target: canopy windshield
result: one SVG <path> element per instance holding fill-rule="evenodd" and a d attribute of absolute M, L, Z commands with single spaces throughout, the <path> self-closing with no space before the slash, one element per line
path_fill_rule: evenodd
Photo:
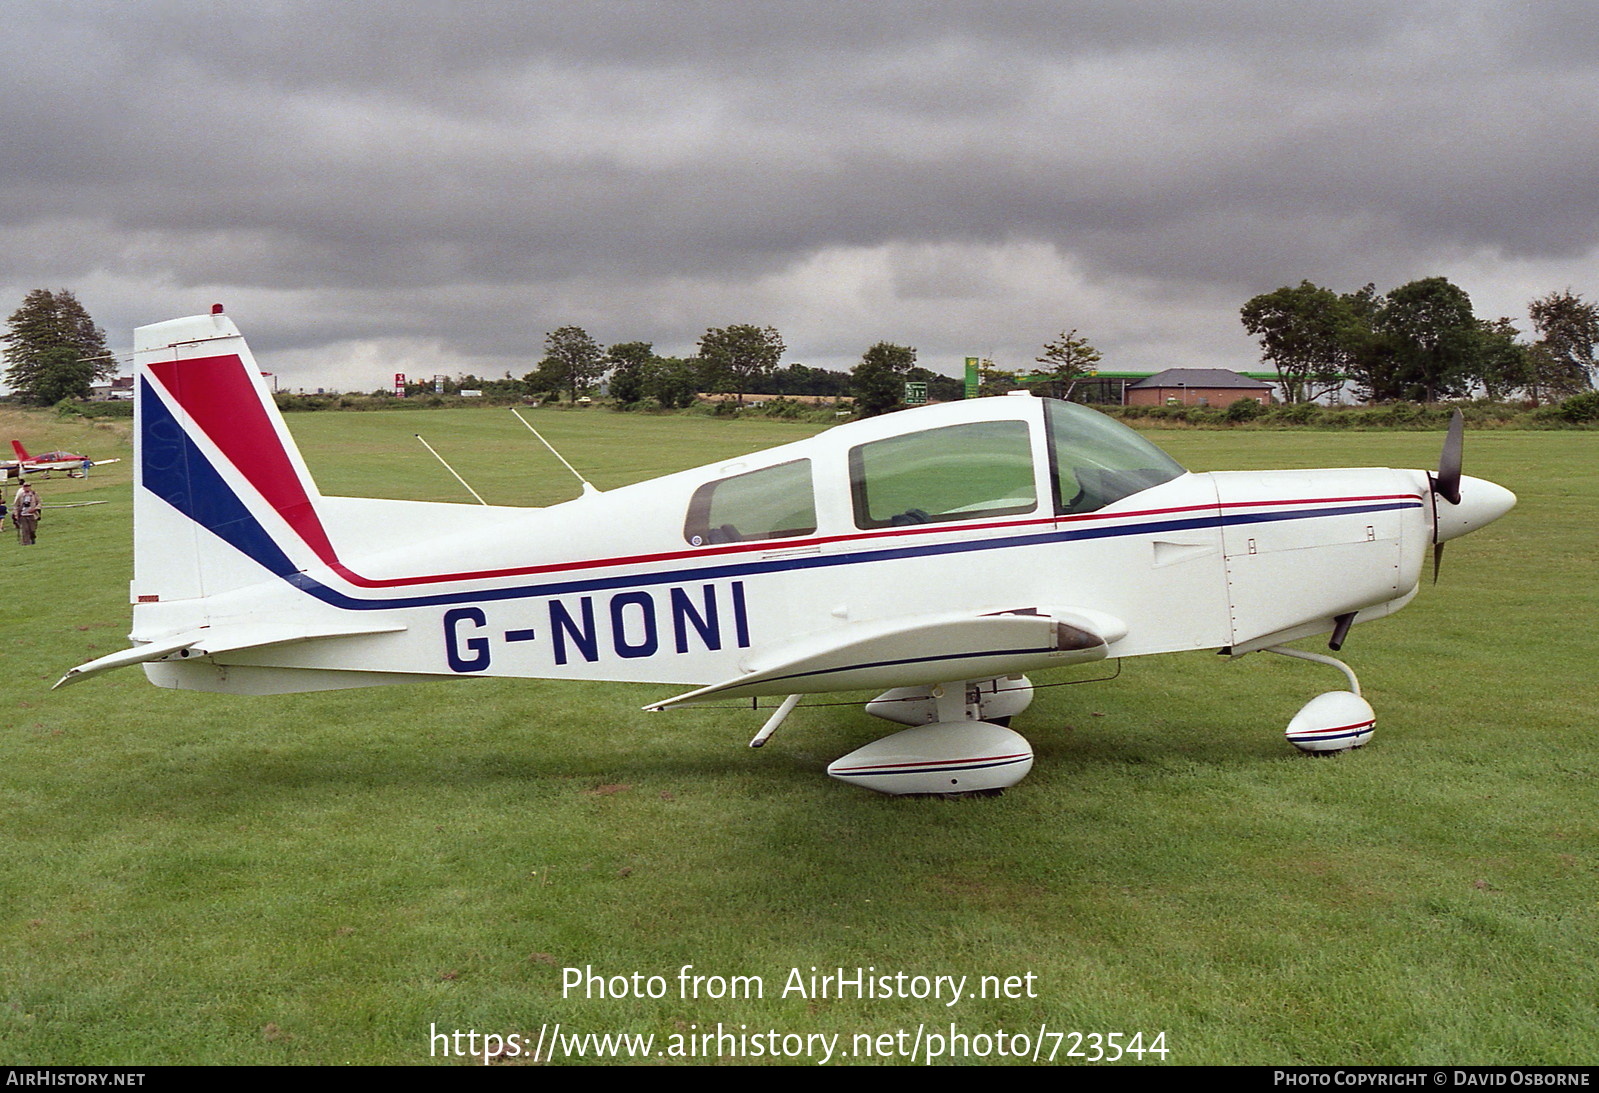
<path fill-rule="evenodd" d="M 1055 510 L 1059 514 L 1091 512 L 1186 473 L 1183 467 L 1140 435 L 1115 420 L 1081 406 L 1052 399 L 1044 402 L 1051 460 Z"/>

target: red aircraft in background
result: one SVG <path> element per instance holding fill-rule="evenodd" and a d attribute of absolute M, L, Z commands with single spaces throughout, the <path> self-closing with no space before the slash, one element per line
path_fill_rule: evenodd
<path fill-rule="evenodd" d="M 120 459 L 92 460 L 84 456 L 66 451 L 55 451 L 31 456 L 19 441 L 13 439 L 10 444 L 17 456 L 16 460 L 0 462 L 5 477 L 19 477 L 26 474 L 43 473 L 47 476 L 54 471 L 66 471 L 70 477 L 84 477 L 90 467 L 119 462 Z"/>

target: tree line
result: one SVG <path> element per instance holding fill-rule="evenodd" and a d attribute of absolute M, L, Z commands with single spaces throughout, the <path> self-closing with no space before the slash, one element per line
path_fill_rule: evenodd
<path fill-rule="evenodd" d="M 666 408 L 686 408 L 702 393 L 732 395 L 741 402 L 744 395 L 855 397 L 863 381 L 874 413 L 900 406 L 906 380 L 923 380 L 935 400 L 955 400 L 963 394 L 959 381 L 915 366 L 915 349 L 880 342 L 851 374 L 795 363 L 779 367 L 786 345 L 775 327 L 739 324 L 705 330 L 692 357 L 661 356 L 650 342 L 630 341 L 604 347 L 579 326 L 563 326 L 546 335 L 543 359 L 522 378 L 491 379 L 468 375 L 446 381 L 446 391 L 479 390 L 489 397 L 562 397 L 574 401 L 609 376 L 609 395 L 623 405 L 654 404 Z M 34 406 L 88 398 L 94 381 L 116 375 L 118 365 L 106 346 L 105 335 L 71 290 L 33 289 L 8 320 L 4 353 L 6 377 L 15 400 Z M 407 394 L 423 394 L 432 384 L 422 380 L 407 386 Z"/>
<path fill-rule="evenodd" d="M 1432 402 L 1482 393 L 1495 400 L 1557 401 L 1593 389 L 1599 369 L 1599 307 L 1567 289 L 1530 301 L 1534 338 L 1525 341 L 1510 319 L 1479 320 L 1465 291 L 1442 277 L 1429 277 L 1380 294 L 1372 283 L 1344 295 L 1306 281 L 1255 296 L 1241 307 L 1241 321 L 1261 344 L 1262 359 L 1278 371 L 1282 402 L 1312 402 L 1351 384 L 1359 400 Z M 609 376 L 609 396 L 623 406 L 686 407 L 702 394 L 848 397 L 865 416 L 902 408 L 908 382 L 924 383 L 933 402 L 963 398 L 963 382 L 917 365 L 915 348 L 884 341 L 870 347 L 849 373 L 795 364 L 779 366 L 787 346 L 775 327 L 740 324 L 705 330 L 692 357 L 661 356 L 644 340 L 602 346 L 580 326 L 563 326 L 546 335 L 542 360 L 522 378 L 482 379 L 471 375 L 447 382 L 447 390 L 478 389 L 488 396 L 578 398 Z M 102 331 L 70 290 L 34 289 L 10 317 L 5 343 L 6 376 L 17 400 L 39 406 L 89 396 L 91 384 L 118 371 Z M 994 394 L 1026 385 L 1036 393 L 1072 399 L 1102 356 L 1075 328 L 1045 345 L 1032 370 L 1007 371 L 982 361 L 979 394 Z"/>
<path fill-rule="evenodd" d="M 690 405 L 699 393 L 837 396 L 849 395 L 849 374 L 797 364 L 778 367 L 785 345 L 776 329 L 745 324 L 706 330 L 693 357 L 657 355 L 651 342 L 633 341 L 604 346 L 579 326 L 563 326 L 546 335 L 542 360 L 525 376 L 489 380 L 470 375 L 446 382 L 445 390 L 482 390 L 485 395 L 575 400 L 608 379 L 608 395 L 623 405 L 655 404 L 669 409 Z M 427 385 L 417 384 L 417 394 Z"/>
<path fill-rule="evenodd" d="M 932 399 L 944 402 L 962 397 L 961 382 L 915 365 L 916 349 L 882 341 L 865 352 L 861 362 L 849 373 L 795 363 L 779 366 L 786 346 L 779 332 L 771 326 L 740 324 L 706 330 L 691 357 L 662 356 L 654 352 L 653 343 L 641 341 L 620 342 L 605 348 L 579 326 L 564 326 L 546 335 L 544 359 L 520 381 L 520 394 L 564 396 L 573 400 L 608 376 L 608 395 L 622 406 L 657 405 L 666 409 L 687 407 L 701 394 L 730 396 L 741 404 L 744 395 L 854 398 L 862 413 L 879 413 L 902 406 L 906 381 L 926 382 Z"/>
<path fill-rule="evenodd" d="M 1475 316 L 1468 293 L 1443 277 L 1428 277 L 1380 294 L 1372 283 L 1345 295 L 1307 281 L 1253 297 L 1239 312 L 1245 328 L 1259 339 L 1263 360 L 1276 367 L 1283 402 L 1311 402 L 1351 383 L 1356 397 L 1365 402 L 1430 402 L 1482 393 L 1496 402 L 1519 397 L 1535 403 L 1557 401 L 1592 389 L 1599 366 L 1599 307 L 1569 289 L 1532 300 L 1528 306 L 1535 337 L 1527 342 L 1509 318 L 1486 320 Z"/>

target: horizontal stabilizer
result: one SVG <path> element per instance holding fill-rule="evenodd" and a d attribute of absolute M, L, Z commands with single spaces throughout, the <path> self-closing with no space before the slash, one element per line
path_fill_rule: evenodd
<path fill-rule="evenodd" d="M 743 675 L 652 704 L 645 709 L 659 710 L 705 700 L 926 684 L 1010 674 L 1106 658 L 1109 645 L 1126 635 L 1125 624 L 1103 613 L 1077 610 L 1046 611 L 1030 608 L 982 614 L 927 616 L 859 625 L 813 635 L 764 651 L 750 660 Z"/>
<path fill-rule="evenodd" d="M 199 639 L 196 633 L 191 633 L 175 639 L 158 643 L 147 643 L 104 656 L 69 670 L 51 689 L 56 689 L 82 680 L 96 674 L 118 668 L 155 660 L 190 647 Z"/>
<path fill-rule="evenodd" d="M 144 644 L 99 658 L 70 670 L 54 685 L 53 689 L 79 682 L 90 676 L 121 667 L 155 661 L 177 654 L 187 657 L 201 657 L 227 652 L 319 639 L 363 636 L 404 631 L 404 624 L 375 624 L 364 626 L 351 626 L 346 623 L 333 627 L 286 623 L 262 623 L 215 629 L 206 626 L 164 641 Z"/>

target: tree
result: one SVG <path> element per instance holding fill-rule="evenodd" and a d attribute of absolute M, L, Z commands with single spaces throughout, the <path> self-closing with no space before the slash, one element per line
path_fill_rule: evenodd
<path fill-rule="evenodd" d="M 1376 316 L 1376 330 L 1390 340 L 1399 397 L 1429 402 L 1467 394 L 1480 371 L 1481 325 L 1473 314 L 1469 294 L 1443 277 L 1431 277 L 1408 283 L 1390 292 Z"/>
<path fill-rule="evenodd" d="M 742 406 L 742 394 L 750 389 L 755 382 L 774 371 L 786 347 L 776 328 L 743 324 L 726 327 L 707 329 L 699 344 L 699 356 L 707 389 L 721 393 L 736 393 Z"/>
<path fill-rule="evenodd" d="M 1356 292 L 1341 295 L 1340 299 L 1352 316 L 1353 323 L 1348 332 L 1348 375 L 1355 382 L 1356 396 L 1365 401 L 1387 401 L 1402 398 L 1392 340 L 1377 330 L 1377 317 L 1387 299 L 1377 291 L 1374 284 L 1368 283 Z"/>
<path fill-rule="evenodd" d="M 93 379 L 115 375 L 118 367 L 107 350 L 104 331 L 97 326 L 71 290 L 34 289 L 9 319 L 4 355 L 7 379 L 20 400 L 37 405 L 50 405 L 64 397 L 87 397 Z"/>
<path fill-rule="evenodd" d="M 486 398 L 518 398 L 526 393 L 526 386 L 524 382 L 513 377 L 507 372 L 502 379 L 479 377 L 474 374 L 465 374 L 456 379 L 446 379 L 444 383 L 445 393 L 459 395 L 462 391 L 477 390 Z"/>
<path fill-rule="evenodd" d="M 1050 366 L 1034 375 L 1049 377 L 1044 382 L 1050 389 L 1046 392 L 1040 392 L 1035 385 L 1035 393 L 1047 393 L 1054 397 L 1069 401 L 1073 390 L 1079 380 L 1097 372 L 1095 366 L 1101 359 L 1101 353 L 1084 339 L 1077 336 L 1078 332 L 1075 328 L 1069 331 L 1063 331 L 1058 340 L 1045 344 L 1043 356 L 1036 358 L 1036 362 Z"/>
<path fill-rule="evenodd" d="M 654 353 L 652 343 L 644 342 L 617 343 L 606 351 L 604 362 L 612 369 L 609 387 L 610 395 L 626 407 L 651 398 L 666 409 L 683 408 L 693 404 L 696 394 L 695 369 L 692 363 L 679 358 L 663 358 Z"/>
<path fill-rule="evenodd" d="M 925 382 L 928 386 L 929 400 L 933 402 L 947 402 L 958 401 L 964 398 L 964 383 L 960 379 L 934 372 L 924 367 L 916 367 L 911 370 L 907 378 L 912 381 Z"/>
<path fill-rule="evenodd" d="M 1556 293 L 1531 301 L 1529 311 L 1535 330 L 1540 336 L 1538 343 L 1551 359 L 1550 377 L 1559 376 L 1558 382 L 1569 384 L 1580 374 L 1583 380 L 1582 388 L 1593 386 L 1599 366 L 1595 358 L 1595 349 L 1599 339 L 1599 306 L 1585 301 L 1568 289 L 1561 293 Z"/>
<path fill-rule="evenodd" d="M 90 397 L 94 377 L 94 364 L 79 359 L 79 350 L 70 346 L 43 350 L 37 355 L 30 374 L 28 390 L 24 397 L 27 402 L 37 405 L 52 405 L 63 399 L 82 400 Z"/>
<path fill-rule="evenodd" d="M 546 355 L 534 372 L 524 379 L 532 391 L 566 391 L 574 403 L 579 393 L 596 383 L 605 372 L 603 348 L 584 330 L 576 326 L 566 326 L 546 335 Z"/>
<path fill-rule="evenodd" d="M 1532 380 L 1534 360 L 1529 347 L 1516 340 L 1519 334 L 1509 318 L 1501 318 L 1490 322 L 1485 321 L 1480 324 L 1477 373 L 1488 398 L 1501 401 L 1510 397 L 1515 391 L 1527 388 Z"/>
<path fill-rule="evenodd" d="M 645 389 L 651 369 L 659 359 L 654 353 L 652 343 L 646 342 L 615 343 L 606 351 L 603 363 L 610 369 L 609 392 L 612 397 L 624 405 L 639 401 L 647 395 Z"/>
<path fill-rule="evenodd" d="M 1304 280 L 1297 288 L 1285 287 L 1252 298 L 1241 308 L 1241 320 L 1250 334 L 1259 337 L 1263 360 L 1274 364 L 1284 403 L 1310 402 L 1341 387 L 1363 334 L 1359 317 L 1351 297 L 1345 297 Z"/>
<path fill-rule="evenodd" d="M 860 363 L 851 372 L 851 387 L 860 416 L 872 416 L 903 408 L 905 383 L 915 366 L 917 351 L 913 348 L 880 341 L 865 352 Z"/>
<path fill-rule="evenodd" d="M 1534 346 L 1524 345 L 1510 319 L 1478 320 L 1467 292 L 1440 276 L 1409 282 L 1384 296 L 1370 283 L 1354 293 L 1339 296 L 1308 282 L 1252 298 L 1240 312 L 1248 331 L 1260 337 L 1264 358 L 1277 364 L 1286 401 L 1306 401 L 1337 383 L 1340 369 L 1355 382 L 1361 398 L 1375 401 L 1426 400 L 1468 395 L 1480 385 L 1490 397 L 1502 399 L 1522 389 L 1536 398 L 1560 397 L 1586 387 L 1594 349 L 1599 343 L 1599 309 L 1568 292 L 1533 301 L 1530 309 L 1545 339 Z"/>
<path fill-rule="evenodd" d="M 1589 389 L 1589 378 L 1586 372 L 1564 357 L 1555 355 L 1544 343 L 1540 342 L 1526 347 L 1527 377 L 1524 387 L 1526 394 L 1534 403 L 1557 402 Z"/>
<path fill-rule="evenodd" d="M 695 380 L 696 368 L 691 361 L 678 358 L 657 358 L 648 371 L 644 386 L 644 396 L 655 399 L 664 409 L 687 408 L 694 403 L 697 392 Z"/>
<path fill-rule="evenodd" d="M 831 397 L 849 395 L 851 388 L 851 378 L 850 373 L 812 367 L 797 363 L 792 363 L 785 368 L 775 371 L 761 387 L 761 393 Z"/>

